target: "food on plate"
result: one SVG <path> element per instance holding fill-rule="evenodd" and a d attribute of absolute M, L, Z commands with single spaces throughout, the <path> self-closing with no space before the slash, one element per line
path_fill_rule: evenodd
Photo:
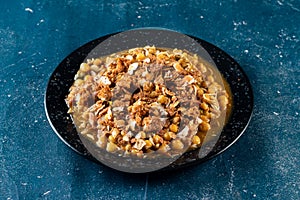
<path fill-rule="evenodd" d="M 213 135 L 222 130 L 224 123 L 230 112 L 231 106 L 231 97 L 229 89 L 216 68 L 200 57 L 187 51 L 178 49 L 160 48 L 153 46 L 146 46 L 122 51 L 108 56 L 90 59 L 81 64 L 66 100 L 71 116 L 79 134 L 93 143 L 97 147 L 109 152 L 124 156 L 132 155 L 141 158 L 151 157 L 155 154 L 170 156 L 179 155 L 186 151 L 201 147 L 207 134 Z"/>

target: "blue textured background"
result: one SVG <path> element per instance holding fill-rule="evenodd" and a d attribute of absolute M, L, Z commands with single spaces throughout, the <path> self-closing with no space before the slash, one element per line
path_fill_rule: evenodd
<path fill-rule="evenodd" d="M 0 199 L 173 199 L 300 199 L 300 122 L 299 118 L 300 108 L 300 1 L 296 0 L 227 0 L 222 1 L 210 0 L 172 1 L 160 0 L 153 2 L 144 0 L 127 2 L 116 0 L 109 1 L 103 0 L 53 0 L 49 1 L 27 0 L 12 1 L 0 0 L 0 159 Z M 69 149 L 53 132 L 46 118 L 43 104 L 44 94 L 49 76 L 62 59 L 75 49 L 89 41 L 109 33 L 126 30 L 133 28 L 150 26 L 167 28 L 199 37 L 220 47 L 238 61 L 250 78 L 255 97 L 254 115 L 248 128 L 239 141 L 223 154 L 203 164 L 165 175 L 130 175 L 117 172 L 89 161 Z"/>

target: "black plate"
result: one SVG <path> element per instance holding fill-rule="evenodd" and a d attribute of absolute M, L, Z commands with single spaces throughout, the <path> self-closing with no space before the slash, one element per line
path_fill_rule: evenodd
<path fill-rule="evenodd" d="M 223 129 L 218 140 L 207 155 L 203 157 L 199 157 L 199 150 L 195 150 L 184 154 L 176 161 L 164 169 L 165 170 L 174 169 L 189 165 L 203 162 L 217 155 L 225 150 L 233 144 L 243 133 L 248 125 L 252 114 L 253 106 L 253 95 L 250 83 L 246 75 L 238 63 L 231 57 L 221 49 L 201 39 L 191 36 L 189 36 L 198 42 L 208 53 L 214 61 L 219 70 L 229 84 L 233 97 L 233 103 L 232 112 L 227 124 Z M 97 39 L 87 43 L 76 50 L 69 55 L 60 63 L 51 76 L 48 85 L 45 96 L 45 108 L 48 119 L 54 131 L 64 143 L 78 153 L 92 160 L 97 162 L 86 149 L 80 139 L 69 115 L 67 112 L 68 109 L 64 100 L 68 93 L 70 87 L 73 83 L 74 77 L 78 70 L 80 65 L 95 47 L 108 38 L 117 33 L 114 33 Z"/>

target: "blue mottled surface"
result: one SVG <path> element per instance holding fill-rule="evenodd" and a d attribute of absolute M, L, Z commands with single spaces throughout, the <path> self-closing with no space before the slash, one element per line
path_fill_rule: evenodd
<path fill-rule="evenodd" d="M 102 0 L 57 0 L 47 1 L 29 0 L 12 1 L 0 0 L 0 161 L 0 199 L 171 199 L 300 199 L 300 116 L 300 1 L 294 0 L 238 0 L 222 1 L 210 0 L 173 1 L 159 0 L 154 3 L 150 1 L 135 1 L 127 2 L 119 0 L 106 1 Z M 150 26 L 167 28 L 196 36 L 214 44 L 226 51 L 239 62 L 251 80 L 255 97 L 254 115 L 248 129 L 235 145 L 219 156 L 203 164 L 165 175 L 130 175 L 117 172 L 89 161 L 73 152 L 53 132 L 45 116 L 43 101 L 48 78 L 59 62 L 73 50 L 89 41 L 109 33 L 126 30 L 133 28 Z"/>

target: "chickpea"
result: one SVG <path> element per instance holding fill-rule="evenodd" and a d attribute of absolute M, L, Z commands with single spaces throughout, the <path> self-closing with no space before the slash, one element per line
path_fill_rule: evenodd
<path fill-rule="evenodd" d="M 143 155 L 143 151 L 140 151 L 136 153 L 137 157 L 142 158 L 144 154 Z"/>
<path fill-rule="evenodd" d="M 153 140 L 155 144 L 162 143 L 163 142 L 163 138 L 158 135 L 154 135 L 153 138 Z"/>
<path fill-rule="evenodd" d="M 115 128 L 113 128 L 112 135 L 114 139 L 115 137 L 116 139 L 117 135 L 119 135 L 120 132 L 119 129 Z"/>
<path fill-rule="evenodd" d="M 136 59 L 139 61 L 141 61 L 145 59 L 145 55 L 142 53 L 138 53 Z"/>
<path fill-rule="evenodd" d="M 202 63 L 200 63 L 200 71 L 203 73 L 205 73 L 207 70 L 204 64 Z"/>
<path fill-rule="evenodd" d="M 210 74 L 207 78 L 207 81 L 211 83 L 215 82 L 214 81 L 214 77 L 211 75 Z"/>
<path fill-rule="evenodd" d="M 128 151 L 131 149 L 131 145 L 129 144 L 128 143 L 125 147 L 125 150 Z"/>
<path fill-rule="evenodd" d="M 84 79 L 84 76 L 87 74 L 81 71 L 78 71 L 76 75 L 77 75 L 77 79 L 78 78 Z"/>
<path fill-rule="evenodd" d="M 210 130 L 211 126 L 210 128 L 210 124 L 204 121 L 199 125 L 201 131 L 206 132 L 209 130 Z"/>
<path fill-rule="evenodd" d="M 107 152 L 114 152 L 118 149 L 117 145 L 111 142 L 107 143 L 107 144 L 106 148 Z"/>
<path fill-rule="evenodd" d="M 206 122 L 209 122 L 209 118 L 205 115 L 200 115 L 200 119 Z"/>
<path fill-rule="evenodd" d="M 100 148 L 105 148 L 107 143 L 107 140 L 105 136 L 101 136 L 100 139 L 99 137 L 97 143 L 96 141 L 97 146 L 102 147 Z"/>
<path fill-rule="evenodd" d="M 208 111 L 209 107 L 207 103 L 204 102 L 200 104 L 200 108 L 201 108 L 206 111 L 207 109 Z"/>
<path fill-rule="evenodd" d="M 88 72 L 90 70 L 90 66 L 86 63 L 82 63 L 80 66 L 80 71 L 84 72 Z"/>
<path fill-rule="evenodd" d="M 201 86 L 205 88 L 209 87 L 208 86 L 208 82 L 206 81 L 202 81 Z"/>
<path fill-rule="evenodd" d="M 152 143 L 148 140 L 145 140 L 146 146 L 145 144 L 145 149 L 150 149 L 152 147 Z"/>
<path fill-rule="evenodd" d="M 150 93 L 150 97 L 153 98 L 157 97 L 158 95 L 159 94 L 155 91 L 153 91 Z"/>
<path fill-rule="evenodd" d="M 140 151 L 137 149 L 133 149 L 132 148 L 131 153 L 136 154 L 138 154 Z"/>
<path fill-rule="evenodd" d="M 149 53 L 154 54 L 156 52 L 156 48 L 153 46 L 148 49 Z"/>
<path fill-rule="evenodd" d="M 109 141 L 114 143 L 115 141 L 115 139 L 111 134 L 108 138 Z"/>
<path fill-rule="evenodd" d="M 168 151 L 168 147 L 165 143 L 161 145 L 159 149 L 160 152 L 165 153 Z"/>
<path fill-rule="evenodd" d="M 81 79 L 77 79 L 76 81 L 75 79 L 74 85 L 77 86 L 81 86 L 79 85 L 83 84 L 83 80 Z"/>
<path fill-rule="evenodd" d="M 164 140 L 169 141 L 171 140 L 171 137 L 170 132 L 166 132 L 163 136 Z"/>
<path fill-rule="evenodd" d="M 171 131 L 175 133 L 179 132 L 178 131 L 178 126 L 175 124 L 171 124 L 169 128 L 170 130 Z"/>
<path fill-rule="evenodd" d="M 192 140 L 192 144 L 194 144 L 199 145 L 201 141 L 199 137 L 196 135 L 194 136 L 193 136 Z"/>
<path fill-rule="evenodd" d="M 91 66 L 91 70 L 95 72 L 99 72 L 100 70 L 99 66 L 98 66 L 94 64 Z"/>
<path fill-rule="evenodd" d="M 215 84 L 211 84 L 208 88 L 208 92 L 211 93 L 215 93 L 218 89 L 216 85 Z"/>
<path fill-rule="evenodd" d="M 162 104 L 167 104 L 168 102 L 168 98 L 167 97 L 163 95 L 159 95 L 157 101 Z"/>
<path fill-rule="evenodd" d="M 177 139 L 175 140 L 173 140 L 171 144 L 173 149 L 178 150 L 182 150 L 184 148 L 184 144 L 180 141 L 182 140 Z"/>
<path fill-rule="evenodd" d="M 94 65 L 100 66 L 102 62 L 101 61 L 101 60 L 97 58 L 97 60 L 96 58 L 93 62 Z"/>
<path fill-rule="evenodd" d="M 84 77 L 84 81 L 92 81 L 93 79 L 93 77 L 89 75 L 87 75 Z"/>
<path fill-rule="evenodd" d="M 222 109 L 225 109 L 227 106 L 228 102 L 229 102 L 227 97 L 225 95 L 221 95 L 223 96 L 218 97 L 219 102 Z"/>
<path fill-rule="evenodd" d="M 203 89 L 199 88 L 197 91 L 197 96 L 198 98 L 202 98 L 202 96 L 204 93 Z"/>
<path fill-rule="evenodd" d="M 179 122 L 180 121 L 180 117 L 179 116 L 175 116 L 173 119 L 173 123 L 175 123 L 175 124 Z"/>
<path fill-rule="evenodd" d="M 138 139 L 138 138 L 142 139 L 146 138 L 146 133 L 144 131 L 141 131 L 134 137 Z"/>

